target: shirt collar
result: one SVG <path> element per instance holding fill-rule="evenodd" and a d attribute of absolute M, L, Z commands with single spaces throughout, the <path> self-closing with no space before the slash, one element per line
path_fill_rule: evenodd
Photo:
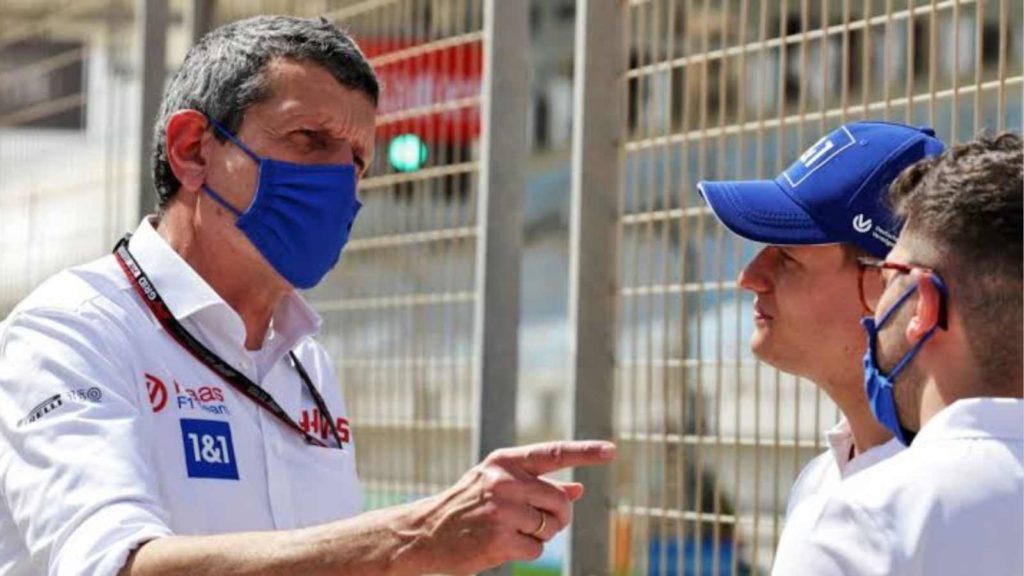
<path fill-rule="evenodd" d="M 837 424 L 825 432 L 825 437 L 834 460 L 839 467 L 841 476 L 846 466 L 851 460 L 851 449 L 854 445 L 852 432 L 846 419 L 842 418 Z"/>
<path fill-rule="evenodd" d="M 1024 400 L 1011 398 L 988 398 L 960 399 L 943 409 L 924 425 L 914 440 L 912 445 L 924 442 L 947 439 L 985 438 L 1018 441 L 1024 440 Z"/>
<path fill-rule="evenodd" d="M 853 451 L 854 443 L 852 431 L 847 420 L 843 417 L 835 426 L 824 433 L 829 445 L 829 449 L 837 465 L 840 478 L 846 478 L 866 468 L 899 452 L 904 448 L 894 437 L 883 444 L 874 446 L 863 452 L 851 457 Z"/>
<path fill-rule="evenodd" d="M 185 319 L 204 309 L 214 307 L 227 305 L 219 296 L 179 254 L 173 250 L 167 242 L 154 228 L 157 219 L 148 217 L 142 221 L 129 241 L 129 249 L 133 257 L 154 285 L 174 317 L 180 321 Z M 236 319 L 244 333 L 244 326 L 236 313 Z"/>
<path fill-rule="evenodd" d="M 213 289 L 166 241 L 154 228 L 157 219 L 147 216 L 130 239 L 129 248 L 132 255 L 149 278 L 174 317 L 180 321 L 191 319 L 203 327 L 220 333 L 244 348 L 245 328 L 241 318 Z M 271 364 L 306 337 L 316 335 L 323 320 L 302 297 L 292 290 L 280 301 L 272 317 L 262 356 Z"/>

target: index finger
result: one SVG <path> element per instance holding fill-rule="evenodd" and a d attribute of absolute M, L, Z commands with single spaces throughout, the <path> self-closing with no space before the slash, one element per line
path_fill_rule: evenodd
<path fill-rule="evenodd" d="M 516 464 L 525 472 L 537 476 L 565 468 L 606 464 L 616 458 L 617 449 L 613 443 L 605 441 L 556 441 L 529 445 L 502 450 L 501 458 Z"/>

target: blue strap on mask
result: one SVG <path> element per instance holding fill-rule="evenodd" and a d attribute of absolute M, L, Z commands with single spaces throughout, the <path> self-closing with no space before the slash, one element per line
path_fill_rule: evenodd
<path fill-rule="evenodd" d="M 872 317 L 864 317 L 861 322 L 868 336 L 867 348 L 863 359 L 865 392 L 868 398 L 870 408 L 876 419 L 884 426 L 904 445 L 909 445 L 912 434 L 901 425 L 894 397 L 894 384 L 897 377 L 939 328 L 945 329 L 946 323 L 945 303 L 948 298 L 948 291 L 942 279 L 934 271 L 929 277 L 940 292 L 940 312 L 938 320 L 908 352 L 902 357 L 888 374 L 883 374 L 877 363 L 876 352 L 879 331 L 918 288 L 916 283 L 907 289 L 883 315 L 877 325 Z"/>

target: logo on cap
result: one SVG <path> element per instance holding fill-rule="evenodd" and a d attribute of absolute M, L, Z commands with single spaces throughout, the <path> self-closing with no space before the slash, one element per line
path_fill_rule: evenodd
<path fill-rule="evenodd" d="M 858 214 L 853 218 L 852 225 L 855 230 L 860 233 L 865 233 L 871 230 L 873 223 L 871 219 L 866 217 L 862 214 Z"/>
<path fill-rule="evenodd" d="M 849 130 L 844 126 L 823 137 L 800 156 L 783 174 L 791 187 L 796 188 L 807 178 L 843 151 L 853 145 L 857 141 Z"/>

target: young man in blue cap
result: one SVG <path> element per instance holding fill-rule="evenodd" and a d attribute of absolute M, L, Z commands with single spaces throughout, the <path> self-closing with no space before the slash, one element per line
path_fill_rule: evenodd
<path fill-rule="evenodd" d="M 815 143 L 774 180 L 701 182 L 697 186 L 719 220 L 735 234 L 766 245 L 740 273 L 739 286 L 754 293 L 755 330 L 750 342 L 753 353 L 761 360 L 777 368 L 811 380 L 837 404 L 844 418 L 825 434 L 830 449 L 806 465 L 791 490 L 787 510 L 787 517 L 801 501 L 902 450 L 902 445 L 873 417 L 864 391 L 862 361 L 866 342 L 858 320 L 867 313 L 860 290 L 858 256 L 885 257 L 896 241 L 901 226 L 883 200 L 891 182 L 909 165 L 942 152 L 945 147 L 930 129 L 885 122 L 853 122 L 837 129 Z"/>
<path fill-rule="evenodd" d="M 899 575 L 904 576 L 1019 576 L 1024 573 L 1024 328 L 1024 242 L 1024 144 L 1018 135 L 1004 132 L 953 145 L 939 157 L 923 160 L 904 172 L 890 187 L 889 199 L 906 224 L 887 258 L 863 258 L 859 265 L 880 272 L 863 280 L 877 284 L 865 303 L 872 313 L 862 321 L 868 340 L 863 369 L 864 386 L 873 413 L 908 449 L 803 502 L 789 519 L 775 558 L 773 576 Z"/>

